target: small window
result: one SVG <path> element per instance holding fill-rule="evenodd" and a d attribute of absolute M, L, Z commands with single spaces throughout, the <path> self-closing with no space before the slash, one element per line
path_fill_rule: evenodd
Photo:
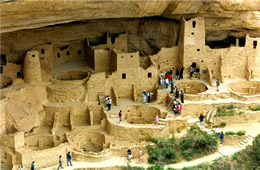
<path fill-rule="evenodd" d="M 241 37 L 243 38 L 239 38 L 239 45 L 240 47 L 244 47 L 246 42 L 246 41 L 245 37 Z"/>
<path fill-rule="evenodd" d="M 203 63 L 203 60 L 200 61 Z"/>
<path fill-rule="evenodd" d="M 194 35 L 194 32 L 192 32 L 191 35 Z"/>
<path fill-rule="evenodd" d="M 193 28 L 197 27 L 196 26 L 196 21 L 192 21 Z"/>
<path fill-rule="evenodd" d="M 67 55 L 69 56 L 70 55 L 70 51 L 67 51 L 66 54 Z"/>
<path fill-rule="evenodd" d="M 33 57 L 35 57 L 34 53 L 32 56 Z"/>
<path fill-rule="evenodd" d="M 197 49 L 197 51 L 200 51 L 200 49 Z"/>
<path fill-rule="evenodd" d="M 21 72 L 17 72 L 17 78 L 22 78 L 22 73 Z"/>
<path fill-rule="evenodd" d="M 78 50 L 78 55 L 81 55 L 82 54 L 81 50 Z"/>
<path fill-rule="evenodd" d="M 122 73 L 122 79 L 126 79 L 126 73 Z"/>
<path fill-rule="evenodd" d="M 41 49 L 41 54 L 45 54 L 45 50 L 43 49 Z"/>
<path fill-rule="evenodd" d="M 131 55 L 131 58 L 133 58 L 133 55 Z"/>
<path fill-rule="evenodd" d="M 150 71 L 148 74 L 148 78 L 152 78 L 152 73 Z"/>
<path fill-rule="evenodd" d="M 4 73 L 3 72 L 3 68 L 4 67 L 0 66 L 0 74 Z"/>
<path fill-rule="evenodd" d="M 212 73 L 213 75 L 213 71 L 212 69 Z"/>
<path fill-rule="evenodd" d="M 256 48 L 257 46 L 257 41 L 253 41 L 253 48 Z"/>
<path fill-rule="evenodd" d="M 1 54 L 0 57 L 0 65 L 6 65 L 7 61 L 7 59 L 5 54 Z"/>
<path fill-rule="evenodd" d="M 57 58 L 60 58 L 60 53 L 57 53 Z"/>

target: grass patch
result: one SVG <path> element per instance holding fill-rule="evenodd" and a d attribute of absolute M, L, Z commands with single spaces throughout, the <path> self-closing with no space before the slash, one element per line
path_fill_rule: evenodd
<path fill-rule="evenodd" d="M 129 166 L 125 167 L 122 167 L 122 170 L 145 170 L 145 168 L 134 166 L 127 165 Z"/>
<path fill-rule="evenodd" d="M 229 131 L 225 132 L 225 135 L 235 135 L 242 136 L 246 134 L 246 131 L 240 131 L 236 132 L 232 131 Z"/>
<path fill-rule="evenodd" d="M 250 105 L 249 109 L 253 111 L 260 111 L 260 104 L 259 106 L 251 107 Z"/>
<path fill-rule="evenodd" d="M 219 107 L 221 106 L 217 107 L 217 112 L 215 116 L 216 117 L 230 116 L 234 116 L 234 115 L 238 114 L 235 109 L 235 107 L 233 104 L 226 106 Z"/>
<path fill-rule="evenodd" d="M 238 131 L 237 134 L 238 136 L 242 136 L 246 134 L 246 131 Z"/>
<path fill-rule="evenodd" d="M 234 109 L 234 105 L 233 104 L 231 104 L 225 107 L 228 109 Z"/>
<path fill-rule="evenodd" d="M 221 127 L 225 127 L 226 126 L 226 122 L 221 122 L 219 126 Z"/>

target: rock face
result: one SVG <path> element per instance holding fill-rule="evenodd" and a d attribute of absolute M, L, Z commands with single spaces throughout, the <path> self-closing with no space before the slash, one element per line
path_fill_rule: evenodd
<path fill-rule="evenodd" d="M 13 133 L 17 131 L 21 131 L 28 132 L 33 128 L 39 126 L 40 122 L 38 118 L 38 115 L 35 111 L 30 105 L 23 102 L 11 100 L 7 102 L 6 109 L 6 127 L 7 133 Z"/>
<path fill-rule="evenodd" d="M 151 16 L 162 16 L 168 18 L 175 18 L 179 19 L 184 15 L 188 17 L 191 16 L 201 16 L 213 19 L 211 24 L 207 25 L 207 29 L 215 30 L 224 29 L 231 30 L 239 28 L 240 29 L 251 29 L 255 30 L 260 28 L 259 18 L 260 12 L 260 0 L 205 0 L 197 1 L 191 0 L 181 1 L 151 0 L 133 1 L 128 0 L 122 1 L 113 0 L 111 1 L 105 1 L 87 0 L 75 1 L 65 0 L 61 1 L 45 0 L 46 1 L 37 0 L 33 1 L 27 0 L 5 1 L 1 0 L 0 9 L 1 7 L 1 32 L 9 32 L 17 30 L 33 28 L 37 28 L 45 26 L 77 21 L 106 18 L 137 18 Z"/>
<path fill-rule="evenodd" d="M 149 55 L 158 52 L 163 47 L 169 47 L 177 45 L 179 30 L 179 22 L 175 20 L 159 17 L 149 17 L 151 18 L 133 19 L 115 19 L 93 20 L 68 24 L 60 25 L 53 27 L 40 28 L 31 30 L 23 30 L 7 33 L 3 33 L 1 36 L 2 41 L 1 48 L 1 53 L 11 56 L 9 61 L 18 62 L 23 61 L 24 53 L 33 46 L 52 42 L 56 46 L 60 46 L 71 41 L 84 41 L 87 37 L 92 44 L 102 44 L 107 32 L 115 36 L 120 33 L 127 32 L 128 34 L 128 51 L 133 52 L 140 51 L 140 55 Z"/>

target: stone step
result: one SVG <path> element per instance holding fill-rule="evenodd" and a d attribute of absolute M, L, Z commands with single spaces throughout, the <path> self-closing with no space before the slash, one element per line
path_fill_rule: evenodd
<path fill-rule="evenodd" d="M 240 144 L 244 145 L 245 144 L 242 140 L 240 143 Z"/>
<path fill-rule="evenodd" d="M 158 125 L 167 125 L 167 122 L 160 122 L 159 120 Z"/>
<path fill-rule="evenodd" d="M 169 122 L 168 121 L 167 119 L 159 118 L 159 121 L 165 122 Z"/>
<path fill-rule="evenodd" d="M 244 139 L 243 142 L 246 143 L 249 141 L 246 139 Z"/>
<path fill-rule="evenodd" d="M 236 144 L 240 147 L 244 146 L 243 145 L 239 143 L 240 144 Z"/>

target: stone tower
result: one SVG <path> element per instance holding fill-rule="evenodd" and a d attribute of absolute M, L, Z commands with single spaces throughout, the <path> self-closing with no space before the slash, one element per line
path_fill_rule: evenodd
<path fill-rule="evenodd" d="M 28 51 L 25 56 L 24 61 L 23 70 L 25 83 L 34 84 L 36 84 L 42 81 L 41 76 L 41 69 L 39 56 L 39 52 L 37 51 Z"/>

